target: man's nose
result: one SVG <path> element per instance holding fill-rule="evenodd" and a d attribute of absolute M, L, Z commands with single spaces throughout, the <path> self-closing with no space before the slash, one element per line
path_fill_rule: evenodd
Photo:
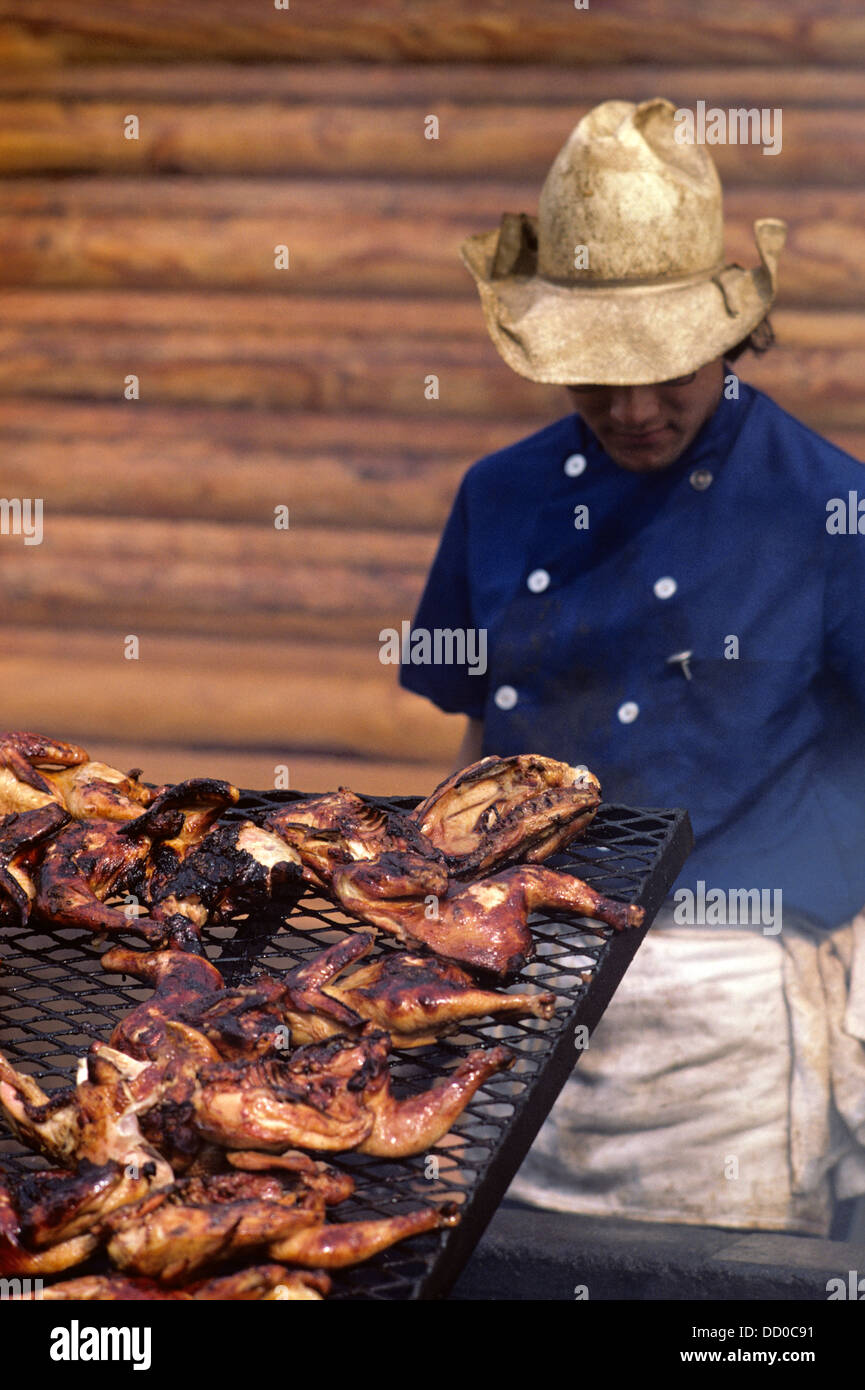
<path fill-rule="evenodd" d="M 629 432 L 639 432 L 657 422 L 660 413 L 658 396 L 653 386 L 649 386 L 612 387 L 608 410 L 610 423 L 616 428 Z"/>

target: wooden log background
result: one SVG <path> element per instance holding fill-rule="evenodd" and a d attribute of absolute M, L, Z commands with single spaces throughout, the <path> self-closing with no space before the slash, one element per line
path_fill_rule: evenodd
<path fill-rule="evenodd" d="M 784 149 L 769 159 L 757 147 L 712 147 L 724 184 L 729 258 L 754 265 L 753 219 L 776 214 L 790 223 L 774 323 L 780 345 L 762 361 L 743 359 L 742 374 L 854 454 L 865 444 L 865 210 L 863 141 L 865 26 L 859 0 L 760 6 L 741 0 L 696 15 L 692 0 L 611 0 L 579 11 L 560 0 L 526 4 L 443 0 L 292 0 L 288 10 L 254 0 L 67 0 L 0 0 L 0 442 L 3 496 L 44 498 L 44 543 L 0 535 L 0 727 L 32 727 L 83 742 L 97 755 L 160 780 L 206 772 L 265 787 L 286 764 L 293 784 L 317 790 L 343 783 L 374 792 L 424 792 L 446 771 L 462 726 L 397 688 L 394 667 L 380 664 L 378 632 L 411 616 L 457 483 L 473 459 L 567 412 L 563 392 L 527 383 L 504 367 L 486 336 L 473 285 L 456 254 L 465 235 L 495 226 L 502 211 L 534 211 L 545 170 L 575 122 L 600 99 L 668 96 L 679 105 L 781 107 Z M 289 530 L 274 529 L 274 507 L 289 508 Z M 439 400 L 423 397 L 428 374 L 440 378 Z M 289 247 L 289 269 L 274 268 L 276 246 Z M 439 139 L 424 138 L 426 116 L 439 118 Z M 127 116 L 138 117 L 139 139 L 123 138 Z M 139 378 L 139 399 L 124 399 L 127 376 Z M 139 638 L 139 660 L 123 657 L 129 635 Z"/>

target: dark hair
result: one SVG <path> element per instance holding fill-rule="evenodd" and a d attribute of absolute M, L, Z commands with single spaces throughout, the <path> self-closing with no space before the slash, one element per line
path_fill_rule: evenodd
<path fill-rule="evenodd" d="M 725 360 L 732 363 L 747 351 L 750 350 L 759 355 L 768 351 L 775 343 L 775 335 L 768 317 L 766 317 L 755 327 L 749 335 L 724 353 Z"/>

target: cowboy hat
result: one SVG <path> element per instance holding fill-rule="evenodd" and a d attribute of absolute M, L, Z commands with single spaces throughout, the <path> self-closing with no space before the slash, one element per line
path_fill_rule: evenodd
<path fill-rule="evenodd" d="M 680 143 L 675 137 L 673 103 L 659 98 L 637 104 L 617 100 L 600 103 L 579 122 L 553 162 L 541 193 L 538 216 L 505 213 L 498 229 L 468 238 L 460 253 L 477 284 L 487 327 L 500 356 L 519 374 L 542 383 L 632 385 L 651 383 L 686 375 L 743 341 L 765 316 L 776 295 L 778 259 L 786 238 L 786 223 L 769 217 L 753 223 L 761 265 L 751 271 L 724 261 L 721 185 L 711 157 L 701 145 Z"/>

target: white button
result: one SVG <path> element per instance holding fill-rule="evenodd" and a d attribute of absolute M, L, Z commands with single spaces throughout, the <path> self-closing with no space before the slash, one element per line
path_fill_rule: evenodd
<path fill-rule="evenodd" d="M 677 590 L 677 583 L 672 577 L 666 576 L 657 580 L 653 586 L 656 597 L 660 599 L 667 599 L 673 596 Z"/>
<path fill-rule="evenodd" d="M 711 471 L 707 469 L 696 469 L 690 476 L 689 480 L 692 487 L 696 490 L 705 490 L 713 483 L 713 475 Z"/>
<path fill-rule="evenodd" d="M 547 589 L 551 581 L 549 573 L 543 569 L 538 569 L 531 572 L 527 579 L 527 586 L 532 593 L 540 593 Z"/>
<path fill-rule="evenodd" d="M 494 694 L 494 702 L 499 709 L 504 710 L 509 710 L 515 707 L 518 699 L 517 692 L 514 687 L 507 685 L 503 685 L 496 690 Z"/>
<path fill-rule="evenodd" d="M 624 724 L 628 724 L 632 722 L 638 717 L 639 711 L 639 707 L 634 701 L 629 701 L 622 704 L 618 709 L 617 714 L 619 721 Z"/>
<path fill-rule="evenodd" d="M 567 457 L 564 463 L 564 470 L 566 475 L 570 477 L 576 477 L 581 475 L 585 470 L 587 463 L 585 456 L 577 453 Z"/>

